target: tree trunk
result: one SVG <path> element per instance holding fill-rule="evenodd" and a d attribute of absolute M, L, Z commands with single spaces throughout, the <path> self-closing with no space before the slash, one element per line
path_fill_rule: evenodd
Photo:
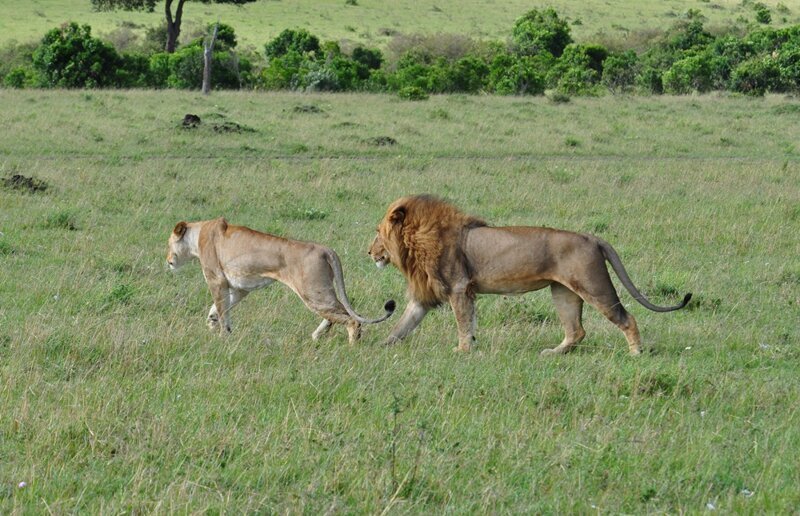
<path fill-rule="evenodd" d="M 177 45 L 177 41 L 180 34 L 183 7 L 186 0 L 178 0 L 176 11 L 174 17 L 173 16 L 171 8 L 173 0 L 165 0 L 165 12 L 167 32 L 166 52 L 171 53 L 175 52 Z"/>
<path fill-rule="evenodd" d="M 211 73 L 213 52 L 213 48 L 218 32 L 219 22 L 216 23 L 210 42 L 204 41 L 203 46 L 204 67 L 203 72 L 202 92 L 206 95 L 210 94 L 211 84 Z"/>

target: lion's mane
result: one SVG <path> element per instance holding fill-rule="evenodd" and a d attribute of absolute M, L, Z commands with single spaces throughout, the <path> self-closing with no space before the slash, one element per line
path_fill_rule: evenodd
<path fill-rule="evenodd" d="M 467 271 L 468 265 L 462 251 L 465 230 L 488 225 L 482 220 L 464 213 L 452 205 L 436 197 L 427 195 L 417 195 L 400 198 L 390 205 L 378 229 L 392 258 L 392 262 L 407 278 L 409 296 L 427 307 L 436 306 L 447 300 L 452 288 L 447 278 L 457 277 L 453 272 L 459 269 Z"/>

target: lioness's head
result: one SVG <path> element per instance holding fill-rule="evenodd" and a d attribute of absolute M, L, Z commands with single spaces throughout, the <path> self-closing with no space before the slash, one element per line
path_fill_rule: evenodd
<path fill-rule="evenodd" d="M 191 246 L 186 237 L 188 226 L 187 222 L 179 222 L 172 231 L 168 241 L 168 246 L 167 263 L 172 271 L 184 265 L 194 257 Z"/>
<path fill-rule="evenodd" d="M 378 268 L 383 268 L 390 263 L 390 257 L 388 252 L 385 247 L 383 238 L 380 233 L 377 233 L 373 241 L 368 250 L 368 254 L 371 256 Z"/>

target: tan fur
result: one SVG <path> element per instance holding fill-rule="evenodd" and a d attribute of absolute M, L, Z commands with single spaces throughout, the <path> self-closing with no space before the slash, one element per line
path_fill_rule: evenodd
<path fill-rule="evenodd" d="M 489 227 L 483 221 L 465 214 L 450 204 L 430 196 L 408 196 L 392 202 L 380 223 L 369 253 L 380 267 L 387 262 L 395 265 L 407 278 L 409 303 L 403 315 L 389 336 L 388 342 L 398 342 L 412 331 L 432 307 L 449 301 L 456 317 L 459 336 L 458 350 L 469 350 L 474 343 L 475 321 L 475 295 L 479 293 L 519 294 L 549 286 L 566 336 L 559 346 L 542 353 L 566 353 L 586 336 L 581 323 L 583 301 L 589 302 L 624 332 L 632 354 L 640 354 L 640 338 L 635 319 L 622 306 L 610 278 L 606 265 L 608 260 L 624 285 L 639 302 L 653 311 L 672 311 L 686 306 L 692 294 L 687 295 L 682 304 L 671 307 L 658 307 L 649 302 L 634 286 L 615 251 L 608 243 L 591 235 L 538 227 Z"/>
<path fill-rule="evenodd" d="M 389 317 L 394 309 L 394 301 L 390 300 L 385 306 L 386 314 L 381 318 L 370 320 L 363 318 L 353 310 L 347 297 L 339 258 L 333 250 L 315 243 L 287 239 L 259 232 L 243 226 L 230 225 L 222 217 L 214 220 L 177 224 L 169 238 L 167 260 L 170 268 L 176 269 L 194 258 L 199 259 L 203 273 L 214 300 L 208 314 L 208 324 L 214 330 L 219 328 L 227 334 L 231 331 L 230 312 L 234 305 L 252 291 L 278 281 L 290 287 L 311 310 L 323 317 L 323 321 L 312 336 L 315 340 L 335 323 L 346 324 L 351 343 L 359 338 L 361 324 L 378 323 Z"/>

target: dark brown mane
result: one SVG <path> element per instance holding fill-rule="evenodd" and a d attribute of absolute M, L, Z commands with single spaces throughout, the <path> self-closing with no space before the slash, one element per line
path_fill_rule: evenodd
<path fill-rule="evenodd" d="M 392 255 L 394 265 L 407 277 L 409 293 L 413 298 L 426 306 L 435 306 L 447 300 L 451 290 L 446 278 L 454 275 L 442 272 L 446 269 L 466 268 L 465 260 L 461 251 L 464 230 L 487 225 L 484 221 L 464 213 L 454 206 L 438 198 L 428 195 L 401 197 L 390 206 L 380 226 L 379 231 Z M 402 213 L 402 222 L 393 222 L 396 213 Z M 396 257 L 398 263 L 394 263 Z"/>

